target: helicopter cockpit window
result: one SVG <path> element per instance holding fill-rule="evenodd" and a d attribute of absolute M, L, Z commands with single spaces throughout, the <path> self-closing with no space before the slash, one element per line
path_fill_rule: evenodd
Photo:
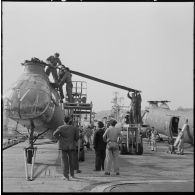
<path fill-rule="evenodd" d="M 23 76 L 22 74 L 22 78 L 21 76 L 18 81 L 17 81 L 13 84 L 12 89 L 16 89 L 16 88 L 20 89 L 27 88 L 34 88 L 42 90 L 49 92 L 50 88 L 49 90 L 48 84 L 42 77 L 38 76 L 29 76 L 28 74 L 24 74 Z"/>
<path fill-rule="evenodd" d="M 26 95 L 25 95 L 20 104 L 20 112 L 21 116 L 25 117 L 26 116 L 32 115 L 33 117 L 42 113 L 47 107 L 50 102 L 50 100 L 49 95 L 42 91 L 38 91 L 34 89 L 30 89 L 32 90 L 27 91 Z"/>
<path fill-rule="evenodd" d="M 20 118 L 33 117 L 37 116 L 43 112 L 49 105 L 51 103 L 50 90 L 48 87 L 47 82 L 46 82 L 42 79 L 33 77 L 25 77 L 25 79 L 29 78 L 27 79 L 29 80 L 19 80 L 19 81 L 15 83 L 14 87 L 7 92 L 6 97 L 4 101 L 4 105 L 5 109 L 9 112 L 9 116 L 12 118 Z"/>

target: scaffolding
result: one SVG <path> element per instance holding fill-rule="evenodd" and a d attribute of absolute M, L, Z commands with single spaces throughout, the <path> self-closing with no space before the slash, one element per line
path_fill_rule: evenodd
<path fill-rule="evenodd" d="M 69 102 L 63 103 L 63 106 L 65 113 L 66 116 L 70 116 L 72 119 L 74 127 L 75 126 L 79 127 L 80 131 L 82 128 L 81 120 L 82 115 L 89 115 L 90 117 L 90 124 L 92 121 L 92 102 L 88 103 L 86 102 L 87 100 L 87 86 L 86 82 L 82 81 L 73 81 L 73 88 L 72 92 L 73 100 L 73 104 L 71 101 L 71 103 Z M 80 161 L 84 161 L 85 157 L 84 150 L 84 141 L 83 136 L 80 137 L 81 134 L 82 136 L 82 132 L 79 132 L 79 138 L 80 136 L 78 143 L 78 158 Z"/>
<path fill-rule="evenodd" d="M 90 122 L 91 124 L 92 116 L 92 102 L 88 103 L 87 102 L 87 83 L 84 81 L 72 81 L 73 85 L 72 94 L 74 101 L 73 103 L 67 102 L 63 104 L 63 107 L 66 113 L 65 114 L 65 115 L 72 116 L 73 120 L 73 122 L 80 126 L 81 121 L 81 117 L 84 113 L 87 117 L 88 114 L 90 117 Z"/>

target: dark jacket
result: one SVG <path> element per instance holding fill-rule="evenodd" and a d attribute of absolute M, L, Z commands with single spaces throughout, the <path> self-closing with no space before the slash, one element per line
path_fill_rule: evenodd
<path fill-rule="evenodd" d="M 105 150 L 106 148 L 106 142 L 103 141 L 103 136 L 104 132 L 105 132 L 103 128 L 102 129 L 98 129 L 94 134 L 93 143 L 95 151 L 96 150 Z"/>
<path fill-rule="evenodd" d="M 68 83 L 72 83 L 72 76 L 70 72 L 68 71 L 63 71 L 63 70 L 59 72 L 60 84 Z"/>
<path fill-rule="evenodd" d="M 76 142 L 78 141 L 79 137 L 79 130 L 78 128 L 71 125 L 63 125 L 59 127 L 55 130 L 57 131 L 54 131 L 53 136 L 57 138 L 59 141 L 59 149 L 67 151 L 65 150 L 75 150 L 76 148 Z"/>
<path fill-rule="evenodd" d="M 51 56 L 47 58 L 46 61 L 49 61 L 55 68 L 58 64 L 61 65 L 62 64 L 60 59 L 59 58 L 54 56 Z"/>

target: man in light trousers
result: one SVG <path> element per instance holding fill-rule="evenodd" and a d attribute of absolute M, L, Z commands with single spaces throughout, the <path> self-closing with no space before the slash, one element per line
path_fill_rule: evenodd
<path fill-rule="evenodd" d="M 107 128 L 103 136 L 103 140 L 106 142 L 107 142 L 106 152 L 105 169 L 105 175 L 110 175 L 112 163 L 113 163 L 114 171 L 117 174 L 115 175 L 119 175 L 119 167 L 118 163 L 119 151 L 118 140 L 120 139 L 121 135 L 121 128 L 116 128 L 115 126 L 117 122 L 118 121 L 113 120 L 109 122 L 111 123 L 111 127 Z M 112 149 L 110 149 L 108 148 L 109 142 L 114 142 L 116 144 L 116 148 Z"/>
<path fill-rule="evenodd" d="M 156 128 L 155 130 L 153 126 L 151 129 L 151 151 L 157 151 L 157 146 L 156 142 L 158 131 L 157 133 Z"/>

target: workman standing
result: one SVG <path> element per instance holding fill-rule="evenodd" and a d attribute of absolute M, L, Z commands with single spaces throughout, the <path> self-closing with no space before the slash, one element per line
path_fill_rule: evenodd
<path fill-rule="evenodd" d="M 79 129 L 76 127 L 72 125 L 72 121 L 70 117 L 65 117 L 64 120 L 66 124 L 63 125 L 59 127 L 54 131 L 53 136 L 57 138 L 59 141 L 59 150 L 61 150 L 62 154 L 63 175 L 64 175 L 63 179 L 65 180 L 69 180 L 69 171 L 71 176 L 73 179 L 74 177 L 74 158 L 76 146 L 76 142 L 78 141 L 79 137 Z"/>
<path fill-rule="evenodd" d="M 106 153 L 106 142 L 104 142 L 103 137 L 103 135 L 105 131 L 104 127 L 104 123 L 101 121 L 99 121 L 98 124 L 98 128 L 94 135 L 93 142 L 94 147 L 96 156 L 95 159 L 95 167 L 94 171 L 101 171 L 101 168 L 104 172 L 104 164 Z"/>
<path fill-rule="evenodd" d="M 118 156 L 119 158 L 119 143 L 122 135 L 121 134 L 121 128 L 117 128 L 114 126 L 118 123 L 117 122 L 116 120 L 110 120 L 111 127 L 107 128 L 103 136 L 103 139 L 106 143 L 107 141 L 106 152 L 106 161 L 105 166 L 106 164 L 105 171 L 105 175 L 110 175 L 111 167 L 113 162 L 114 170 L 115 174 L 118 175 L 120 174 L 119 171 Z"/>
<path fill-rule="evenodd" d="M 55 83 L 59 83 L 58 82 L 57 67 L 62 64 L 60 59 L 59 58 L 60 54 L 59 56 L 59 53 L 55 53 L 53 57 L 53 55 L 48 57 L 46 60 L 46 61 L 49 65 L 46 69 L 46 73 L 49 77 L 50 74 L 51 72 Z"/>
<path fill-rule="evenodd" d="M 132 96 L 128 93 L 127 97 L 128 95 L 128 99 L 129 98 L 131 99 L 131 103 L 130 116 L 130 123 L 141 123 L 141 104 L 142 100 L 140 92 L 134 92 L 133 91 Z"/>
<path fill-rule="evenodd" d="M 155 151 L 153 150 L 157 151 L 157 146 L 156 141 L 158 133 L 156 129 L 155 130 L 153 126 L 151 129 L 151 151 Z"/>
<path fill-rule="evenodd" d="M 173 154 L 177 153 L 175 151 L 174 143 L 175 141 L 173 137 L 170 137 L 169 140 L 169 150 L 166 152 Z"/>
<path fill-rule="evenodd" d="M 146 131 L 146 136 L 148 139 L 148 143 L 150 147 L 151 145 L 151 130 L 152 132 L 151 128 L 147 128 Z"/>
<path fill-rule="evenodd" d="M 92 126 L 90 123 L 88 126 L 84 128 L 84 136 L 89 150 L 91 150 L 91 148 L 90 148 L 92 144 L 92 137 L 93 131 Z"/>
<path fill-rule="evenodd" d="M 70 72 L 69 68 L 64 66 L 63 65 L 59 72 L 59 89 L 61 100 L 61 102 L 63 102 L 64 96 L 63 90 L 63 86 L 66 82 L 66 91 L 68 98 L 68 102 L 71 102 L 69 103 L 73 102 L 72 93 L 73 84 L 72 83 L 72 74 Z"/>
<path fill-rule="evenodd" d="M 130 96 L 129 92 L 127 96 L 131 99 L 131 103 L 130 116 L 130 122 L 131 124 L 136 123 L 137 123 L 136 108 L 136 93 L 134 92 L 133 91 L 132 96 Z"/>
<path fill-rule="evenodd" d="M 137 122 L 140 123 L 141 123 L 141 104 L 142 100 L 141 95 L 138 91 L 136 99 L 136 108 Z"/>

